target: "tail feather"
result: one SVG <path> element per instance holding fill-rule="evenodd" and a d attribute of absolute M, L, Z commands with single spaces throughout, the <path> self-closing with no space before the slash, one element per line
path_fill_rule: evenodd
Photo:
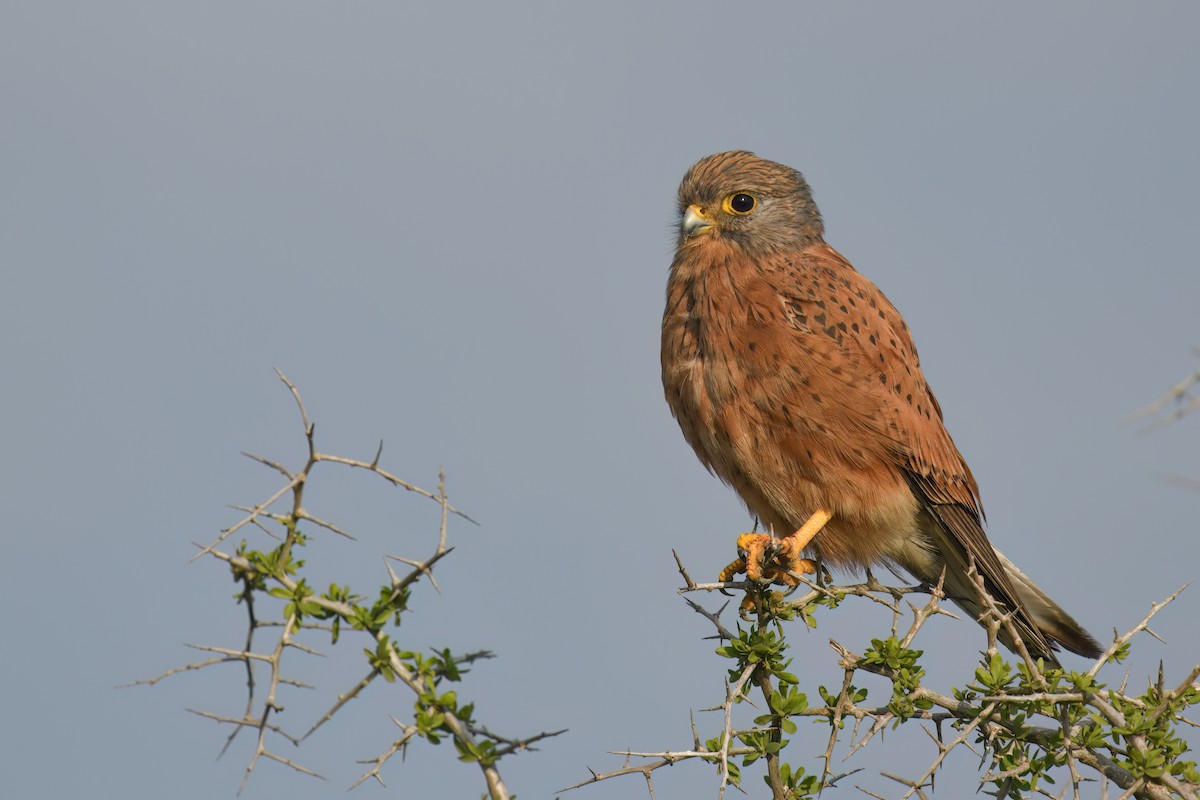
<path fill-rule="evenodd" d="M 995 558 L 979 560 L 969 555 L 960 538 L 951 533 L 951 526 L 938 514 L 939 523 L 926 528 L 933 538 L 928 553 L 937 555 L 922 564 L 914 558 L 901 563 L 920 579 L 935 585 L 944 572 L 944 590 L 948 598 L 976 620 L 985 612 L 979 600 L 977 587 L 969 576 L 972 563 L 983 581 L 984 588 L 1002 611 L 1013 611 L 1012 624 L 1031 657 L 1044 659 L 1048 664 L 1059 664 L 1054 651 L 1061 647 L 1088 658 L 1096 658 L 1104 651 L 1081 625 L 1056 603 L 985 538 L 978 545 L 989 549 Z M 1013 636 L 1003 628 L 998 633 L 999 641 L 1010 650 L 1016 650 Z M 935 508 L 938 513 L 945 509 Z"/>
<path fill-rule="evenodd" d="M 1089 658 L 1095 658 L 1103 654 L 1103 648 L 1082 626 L 1021 571 L 997 549 L 996 553 L 1018 595 L 1018 599 L 1025 612 L 1045 637 L 1070 651 Z"/>

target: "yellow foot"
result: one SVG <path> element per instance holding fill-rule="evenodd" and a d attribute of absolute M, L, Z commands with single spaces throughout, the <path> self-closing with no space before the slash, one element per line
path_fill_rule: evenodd
<path fill-rule="evenodd" d="M 801 584 L 799 575 L 816 573 L 816 562 L 800 557 L 803 550 L 833 516 L 829 511 L 818 509 L 796 532 L 789 536 L 777 540 L 770 534 L 745 533 L 739 536 L 737 542 L 738 550 L 745 554 L 724 568 L 718 577 L 721 582 L 731 581 L 735 575 L 744 572 L 751 581 L 772 583 L 794 587 Z"/>

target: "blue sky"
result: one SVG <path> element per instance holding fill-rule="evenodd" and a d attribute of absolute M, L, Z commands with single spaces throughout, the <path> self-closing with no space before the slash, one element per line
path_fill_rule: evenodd
<path fill-rule="evenodd" d="M 180 677 L 152 689 L 111 688 L 195 658 L 182 642 L 236 646 L 243 633 L 227 573 L 212 563 L 187 564 L 193 547 L 236 519 L 225 504 L 257 502 L 273 492 L 274 477 L 237 454 L 243 449 L 295 463 L 304 453 L 292 402 L 271 369 L 278 365 L 301 387 L 325 451 L 369 459 L 382 438 L 386 468 L 431 489 L 444 465 L 452 499 L 483 525 L 454 525 L 437 595 L 422 584 L 404 631 L 410 645 L 495 650 L 461 688 L 490 727 L 519 735 L 568 726 L 571 733 L 501 765 L 511 790 L 533 799 L 620 762 L 606 750 L 686 748 L 689 711 L 718 703 L 724 671 L 704 622 L 678 599 L 673 547 L 697 576 L 716 574 L 749 521 L 736 498 L 697 464 L 660 397 L 658 331 L 679 177 L 701 155 L 741 147 L 803 170 L 826 219 L 828 238 L 905 313 L 951 430 L 980 483 L 994 541 L 1100 638 L 1133 625 L 1150 605 L 1196 575 L 1196 498 L 1156 474 L 1198 475 L 1195 422 L 1143 437 L 1119 422 L 1195 367 L 1200 116 L 1195 4 L 692 3 L 53 3 L 9 1 L 0 8 L 0 250 L 5 268 L 0 318 L 5 453 L 0 472 L 6 527 L 0 573 L 9 605 L 0 789 L 6 796 L 224 797 L 235 793 L 247 755 L 244 742 L 215 762 L 224 731 L 182 709 L 239 710 L 241 679 L 234 669 Z M 311 512 L 356 527 L 358 544 L 318 538 L 309 557 L 328 576 L 365 588 L 383 579 L 380 554 L 424 555 L 436 536 L 436 508 L 334 471 L 308 498 Z M 386 715 L 406 713 L 411 698 L 382 685 L 295 756 L 331 779 L 324 784 L 263 764 L 245 796 L 339 796 L 393 734 Z M 444 748 L 417 747 L 385 775 L 406 796 L 476 797 L 479 775 Z M 828 637 L 860 648 L 888 622 L 864 604 L 848 606 L 793 642 L 806 681 L 837 681 Z M 1194 663 L 1197 597 L 1186 592 L 1131 664 L 1133 686 L 1164 661 L 1180 673 Z M 934 686 L 965 678 L 983 638 L 971 623 L 937 620 L 923 638 Z M 300 670 L 326 694 L 290 701 L 295 729 L 361 676 L 355 646 Z M 867 775 L 932 759 L 931 745 L 918 733 L 854 757 Z M 709 770 L 684 764 L 655 779 L 660 798 L 716 794 Z M 579 790 L 577 798 L 637 797 L 639 778 Z M 825 729 L 802 730 L 796 760 L 824 749 Z M 958 795 L 973 788 L 970 763 L 947 774 Z"/>

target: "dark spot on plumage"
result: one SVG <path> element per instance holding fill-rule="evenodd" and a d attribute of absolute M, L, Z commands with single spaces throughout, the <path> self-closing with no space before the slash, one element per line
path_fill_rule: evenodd
<path fill-rule="evenodd" d="M 886 321 L 886 316 L 884 311 L 881 309 L 878 310 L 878 315 L 881 319 L 885 319 Z"/>
<path fill-rule="evenodd" d="M 840 331 L 844 333 L 847 331 L 847 327 L 845 323 L 839 322 L 836 326 Z"/>
<path fill-rule="evenodd" d="M 824 301 L 820 299 L 815 300 L 815 305 L 822 310 L 826 310 L 826 305 Z"/>
<path fill-rule="evenodd" d="M 911 406 L 913 402 L 913 396 L 911 393 L 906 395 L 906 400 Z"/>
<path fill-rule="evenodd" d="M 812 393 L 811 397 L 815 404 L 820 404 L 822 401 L 821 396 L 816 393 Z"/>
<path fill-rule="evenodd" d="M 757 348 L 757 343 L 753 341 L 749 341 L 748 344 L 748 349 L 752 352 L 756 350 Z"/>
<path fill-rule="evenodd" d="M 848 314 L 849 310 L 847 306 L 843 304 L 839 306 L 839 310 L 844 314 Z"/>
<path fill-rule="evenodd" d="M 889 343 L 892 348 L 896 348 L 897 346 L 896 340 L 894 338 L 890 338 Z"/>
<path fill-rule="evenodd" d="M 813 316 L 813 319 L 816 324 L 820 326 L 826 326 L 826 317 L 824 313 L 820 313 Z"/>
<path fill-rule="evenodd" d="M 874 334 L 870 334 L 868 338 L 868 341 L 873 345 L 877 345 L 877 342 L 876 337 Z M 864 322 L 865 324 L 865 319 Z"/>
<path fill-rule="evenodd" d="M 898 394 L 902 391 L 902 387 L 900 383 L 896 383 L 894 386 L 894 391 Z M 898 408 L 897 411 L 899 410 Z"/>
<path fill-rule="evenodd" d="M 860 328 L 859 324 L 856 322 L 851 324 L 851 328 L 855 333 L 859 333 L 860 332 Z"/>

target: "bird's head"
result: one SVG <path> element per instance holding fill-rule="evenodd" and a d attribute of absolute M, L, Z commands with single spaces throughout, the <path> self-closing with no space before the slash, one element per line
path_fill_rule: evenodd
<path fill-rule="evenodd" d="M 762 159 L 747 151 L 732 151 L 708 156 L 697 162 L 686 174 L 679 188 L 679 247 L 702 246 L 708 237 L 725 239 L 751 253 L 760 254 L 783 250 L 794 250 L 822 240 L 824 230 L 820 213 L 812 198 L 811 191 L 801 173 L 784 165 Z"/>

